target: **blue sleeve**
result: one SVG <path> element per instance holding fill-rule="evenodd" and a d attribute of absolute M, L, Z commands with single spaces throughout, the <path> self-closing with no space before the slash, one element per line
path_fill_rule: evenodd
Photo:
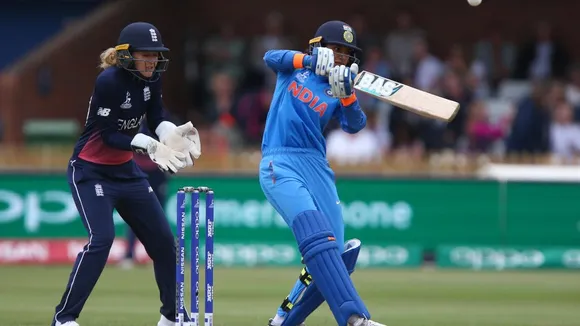
<path fill-rule="evenodd" d="M 296 69 L 300 69 L 305 67 L 310 59 L 310 56 L 304 54 L 298 51 L 288 50 L 270 50 L 265 53 L 264 58 L 263 58 L 267 66 L 271 69 L 276 72 L 291 72 Z"/>
<path fill-rule="evenodd" d="M 101 110 L 102 114 L 97 113 L 95 116 L 97 127 L 100 132 L 101 139 L 107 146 L 121 150 L 132 151 L 131 142 L 133 137 L 123 134 L 118 131 L 118 117 L 120 108 L 119 103 L 123 103 L 125 99 L 125 93 L 122 88 L 116 87 L 115 83 L 109 80 L 101 79 L 96 82 L 94 93 L 91 99 L 92 104 L 96 109 L 104 108 L 109 110 Z"/>
<path fill-rule="evenodd" d="M 159 80 L 152 85 L 151 90 L 151 102 L 147 109 L 147 123 L 148 127 L 152 134 L 155 134 L 156 127 L 162 122 L 168 120 L 163 101 L 162 96 L 162 92 L 161 81 Z"/>
<path fill-rule="evenodd" d="M 334 112 L 340 123 L 342 130 L 348 133 L 353 134 L 363 129 L 366 125 L 367 118 L 365 113 L 361 108 L 358 100 L 353 100 L 355 101 L 345 106 L 341 101 L 340 107 Z"/>

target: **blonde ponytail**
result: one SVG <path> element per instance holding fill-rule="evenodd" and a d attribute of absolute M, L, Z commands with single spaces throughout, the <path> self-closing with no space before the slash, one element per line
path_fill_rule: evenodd
<path fill-rule="evenodd" d="M 101 63 L 100 63 L 99 67 L 103 69 L 118 65 L 117 50 L 114 48 L 108 48 L 108 49 L 101 53 L 100 56 Z"/>

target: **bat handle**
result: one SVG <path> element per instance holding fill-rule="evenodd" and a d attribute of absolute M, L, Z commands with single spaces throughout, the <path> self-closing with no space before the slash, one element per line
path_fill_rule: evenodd
<path fill-rule="evenodd" d="M 358 80 L 362 75 L 362 72 L 360 73 L 355 74 L 351 72 L 353 83 L 354 84 L 356 84 Z"/>

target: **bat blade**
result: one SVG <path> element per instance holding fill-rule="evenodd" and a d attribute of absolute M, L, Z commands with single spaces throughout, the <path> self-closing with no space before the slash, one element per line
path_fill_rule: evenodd
<path fill-rule="evenodd" d="M 450 122 L 455 117 L 460 107 L 459 103 L 409 86 L 380 76 L 363 70 L 355 78 L 353 87 L 357 90 L 365 93 L 378 99 L 389 103 L 397 107 L 413 112 L 422 116 Z"/>

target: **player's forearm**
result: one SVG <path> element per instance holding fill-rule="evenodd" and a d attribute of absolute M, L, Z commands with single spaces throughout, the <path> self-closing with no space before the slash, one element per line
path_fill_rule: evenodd
<path fill-rule="evenodd" d="M 104 131 L 106 132 L 101 133 L 101 137 L 104 143 L 108 146 L 116 149 L 128 151 L 132 151 L 131 142 L 133 137 L 125 135 L 115 131 L 110 132 Z"/>
<path fill-rule="evenodd" d="M 275 71 L 286 72 L 290 72 L 296 69 L 304 68 L 310 58 L 311 57 L 300 52 L 291 50 L 268 50 L 265 55 L 263 59 L 268 67 Z"/>
<path fill-rule="evenodd" d="M 355 133 L 363 129 L 366 125 L 367 118 L 365 113 L 363 112 L 357 99 L 354 94 L 349 97 L 340 100 L 341 105 L 340 109 L 343 113 L 343 118 L 341 122 L 341 126 L 344 131 L 348 133 Z"/>
<path fill-rule="evenodd" d="M 97 119 L 97 129 L 100 130 L 100 136 L 104 144 L 110 147 L 121 150 L 132 151 L 131 144 L 132 137 L 119 132 L 117 124 L 118 116 L 117 111 L 111 109 L 111 111 Z"/>

